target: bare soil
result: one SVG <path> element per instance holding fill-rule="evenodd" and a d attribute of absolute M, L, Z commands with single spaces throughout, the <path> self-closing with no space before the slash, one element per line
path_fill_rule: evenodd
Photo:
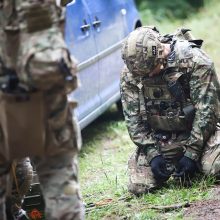
<path fill-rule="evenodd" d="M 184 215 L 184 219 L 203 220 L 219 220 L 220 218 L 220 186 L 216 186 L 213 190 L 213 198 L 208 200 L 200 201 L 194 203 L 190 205 L 190 207 L 185 209 Z"/>

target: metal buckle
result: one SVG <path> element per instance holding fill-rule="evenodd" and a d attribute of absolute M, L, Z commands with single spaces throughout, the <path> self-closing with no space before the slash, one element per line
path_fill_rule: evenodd
<path fill-rule="evenodd" d="M 169 118 L 169 119 L 174 117 L 175 116 L 174 112 L 168 112 L 167 114 L 167 118 Z"/>

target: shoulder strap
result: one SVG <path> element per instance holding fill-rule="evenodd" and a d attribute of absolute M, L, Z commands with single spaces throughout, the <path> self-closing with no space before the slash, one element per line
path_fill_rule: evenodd
<path fill-rule="evenodd" d="M 185 28 L 178 28 L 176 32 L 175 32 L 173 36 L 174 36 L 174 38 L 181 40 L 186 40 L 196 45 L 194 46 L 196 47 L 201 47 L 203 42 L 203 40 L 201 39 L 195 39 L 195 38 L 190 31 L 192 30 Z"/>
<path fill-rule="evenodd" d="M 167 34 L 161 37 L 161 39 L 160 39 L 162 43 L 171 43 L 172 41 L 179 40 L 186 40 L 192 43 L 192 47 L 199 47 L 199 49 L 202 45 L 203 41 L 202 39 L 195 39 L 195 37 L 191 34 L 190 29 L 184 28 L 178 28 L 174 34 Z"/>
<path fill-rule="evenodd" d="M 140 108 L 140 114 L 143 120 L 147 120 L 146 115 L 147 115 L 146 112 L 145 103 L 144 92 L 144 88 L 141 78 L 139 82 L 137 85 L 138 89 L 139 87 L 139 92 Z"/>

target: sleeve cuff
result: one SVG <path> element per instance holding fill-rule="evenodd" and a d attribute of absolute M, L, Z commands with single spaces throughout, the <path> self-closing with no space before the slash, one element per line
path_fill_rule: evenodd
<path fill-rule="evenodd" d="M 184 154 L 184 156 L 185 156 L 195 161 L 198 161 L 200 157 L 201 156 L 197 153 L 193 152 L 188 149 L 187 149 Z"/>
<path fill-rule="evenodd" d="M 150 164 L 151 160 L 155 157 L 161 155 L 158 150 L 154 147 L 149 147 L 149 149 L 147 149 L 146 158 L 149 164 Z"/>

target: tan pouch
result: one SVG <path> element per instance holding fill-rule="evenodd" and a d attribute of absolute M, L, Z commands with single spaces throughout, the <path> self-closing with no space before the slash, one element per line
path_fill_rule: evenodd
<path fill-rule="evenodd" d="M 0 154 L 7 160 L 12 160 L 18 158 L 22 158 L 28 156 L 44 155 L 45 135 L 45 130 L 43 100 L 43 94 L 39 92 L 24 94 L 25 93 L 16 94 L 4 93 L 0 90 L 0 119 L 1 133 Z"/>

